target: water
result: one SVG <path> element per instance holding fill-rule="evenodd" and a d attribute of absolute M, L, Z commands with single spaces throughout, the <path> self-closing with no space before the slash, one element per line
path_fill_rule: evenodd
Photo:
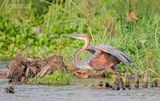
<path fill-rule="evenodd" d="M 59 87 L 55 86 L 49 86 L 31 85 L 16 85 L 16 89 L 14 94 L 8 94 L 4 92 L 4 88 L 9 86 L 6 79 L 0 79 L 0 101 L 159 101 L 160 99 L 160 89 L 156 88 L 152 89 L 153 88 L 145 89 L 141 89 L 143 88 L 136 90 L 135 89 L 129 90 L 122 90 L 118 91 L 103 89 L 95 89 L 91 88 L 89 84 L 92 84 L 97 81 L 95 80 L 89 80 L 89 82 L 86 81 L 88 80 L 82 80 L 78 81 L 75 85 L 67 86 L 63 86 Z M 5 65 L 5 64 L 9 62 L 4 61 L 2 62 L 1 60 L 0 65 L 0 69 L 2 70 L 6 70 Z"/>

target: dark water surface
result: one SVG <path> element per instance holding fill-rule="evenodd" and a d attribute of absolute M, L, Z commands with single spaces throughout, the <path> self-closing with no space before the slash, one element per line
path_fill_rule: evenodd
<path fill-rule="evenodd" d="M 152 89 L 152 88 L 145 89 L 141 89 L 135 90 L 136 89 L 126 90 L 122 90 L 118 91 L 103 89 L 92 89 L 90 86 L 90 84 L 92 84 L 98 80 L 89 80 L 89 82 L 85 80 L 81 80 L 76 83 L 76 84 L 69 86 L 63 86 L 59 87 L 53 86 L 48 86 L 30 85 L 16 85 L 16 90 L 15 94 L 8 94 L 4 92 L 4 88 L 9 86 L 6 79 L 0 79 L 0 101 L 160 101 L 160 89 L 156 88 Z M 9 62 L 6 61 L 1 61 L 0 64 L 0 69 L 2 70 L 6 70 L 5 65 L 5 64 Z"/>

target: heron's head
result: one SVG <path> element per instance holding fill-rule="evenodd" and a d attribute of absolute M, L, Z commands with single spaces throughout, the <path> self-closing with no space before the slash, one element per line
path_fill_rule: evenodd
<path fill-rule="evenodd" d="M 85 34 L 64 34 L 63 36 L 71 37 L 74 38 L 82 40 L 89 40 L 89 37 Z"/>

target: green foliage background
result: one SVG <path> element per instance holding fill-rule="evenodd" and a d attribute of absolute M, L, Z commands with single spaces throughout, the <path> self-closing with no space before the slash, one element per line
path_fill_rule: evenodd
<path fill-rule="evenodd" d="M 72 33 L 85 33 L 92 37 L 92 45 L 104 44 L 108 44 L 120 49 L 126 53 L 131 57 L 133 70 L 146 70 L 146 68 L 151 68 L 157 72 L 159 72 L 160 64 L 160 10 L 159 3 L 160 5 L 160 0 L 0 0 L 0 58 L 4 59 L 13 57 L 17 51 L 18 51 L 26 55 L 28 54 L 32 57 L 48 57 L 49 55 L 58 54 L 64 56 L 65 60 L 67 63 L 72 60 L 74 50 L 82 46 L 84 44 L 81 41 L 67 38 L 62 36 L 63 34 Z M 115 24 L 115 29 L 116 35 L 112 36 L 108 31 L 108 26 L 104 23 L 111 17 Z M 133 11 L 137 14 L 138 19 L 131 22 L 126 22 L 126 15 Z M 39 34 L 33 31 L 35 27 L 38 27 L 40 30 Z M 91 33 L 91 32 L 93 33 L 93 38 Z"/>

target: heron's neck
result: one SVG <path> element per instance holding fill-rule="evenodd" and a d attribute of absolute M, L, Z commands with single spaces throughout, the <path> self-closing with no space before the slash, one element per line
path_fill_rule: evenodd
<path fill-rule="evenodd" d="M 88 39 L 83 40 L 85 41 L 85 43 L 83 47 L 77 50 L 76 51 L 74 57 L 74 64 L 77 68 L 78 66 L 78 58 L 81 52 L 82 52 L 88 48 L 90 44 L 90 40 Z"/>

